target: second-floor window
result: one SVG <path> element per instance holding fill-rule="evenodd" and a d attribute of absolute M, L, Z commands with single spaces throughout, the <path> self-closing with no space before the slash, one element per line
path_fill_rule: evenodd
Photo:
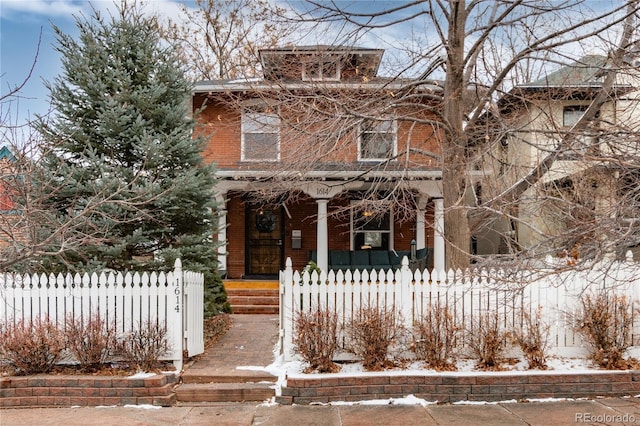
<path fill-rule="evenodd" d="M 361 123 L 358 141 L 358 160 L 363 161 L 382 161 L 390 159 L 397 154 L 397 126 L 396 122 L 391 120 L 377 121 L 368 120 Z"/>
<path fill-rule="evenodd" d="M 241 153 L 243 161 L 278 161 L 280 157 L 280 119 L 278 115 L 265 106 L 246 108 L 242 115 L 242 148 Z"/>
<path fill-rule="evenodd" d="M 582 117 L 588 108 L 588 105 L 572 105 L 568 106 L 565 106 L 563 110 L 563 127 L 571 127 L 577 123 Z"/>

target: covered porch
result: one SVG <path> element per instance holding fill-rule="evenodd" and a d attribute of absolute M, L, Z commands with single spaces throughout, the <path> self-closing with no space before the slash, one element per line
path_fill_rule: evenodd
<path fill-rule="evenodd" d="M 255 202 L 249 194 L 269 188 L 269 182 L 235 178 L 219 180 L 217 198 L 219 207 L 218 256 L 220 267 L 231 278 L 255 277 L 274 278 L 284 267 L 284 258 L 291 258 L 296 268 L 302 268 L 313 258 L 320 269 L 328 271 L 331 265 L 330 253 L 336 251 L 361 251 L 368 248 L 372 254 L 377 251 L 406 252 L 412 249 L 421 252 L 428 248 L 433 257 L 432 267 L 440 271 L 445 269 L 444 217 L 440 172 L 430 172 L 434 175 L 419 179 L 409 179 L 406 183 L 414 195 L 415 213 L 402 223 L 395 218 L 391 210 L 380 229 L 359 226 L 358 218 L 352 211 L 350 216 L 344 214 L 350 207 L 348 203 L 355 195 L 371 189 L 372 182 L 346 179 L 334 180 L 322 178 L 297 182 L 291 189 L 301 194 L 295 202 L 285 202 L 267 207 Z M 344 208 L 342 217 L 338 218 L 335 212 Z"/>

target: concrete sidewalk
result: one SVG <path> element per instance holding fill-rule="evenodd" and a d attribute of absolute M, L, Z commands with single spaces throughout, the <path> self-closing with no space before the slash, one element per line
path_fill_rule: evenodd
<path fill-rule="evenodd" d="M 242 403 L 223 403 L 193 406 L 180 406 L 165 408 L 135 407 L 99 407 L 23 409 L 0 409 L 0 426 L 47 425 L 141 425 L 344 425 L 549 425 L 598 424 L 616 425 L 640 423 L 640 398 L 616 398 L 611 399 L 470 405 L 431 405 L 427 406 L 373 405 L 302 406 L 259 405 Z"/>

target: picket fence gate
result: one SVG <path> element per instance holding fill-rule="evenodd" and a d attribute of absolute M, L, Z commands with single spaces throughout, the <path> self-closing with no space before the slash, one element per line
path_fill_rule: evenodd
<path fill-rule="evenodd" d="M 396 270 L 351 271 L 293 272 L 291 260 L 287 258 L 285 270 L 280 272 L 280 351 L 286 361 L 294 359 L 293 338 L 297 314 L 320 307 L 337 312 L 339 327 L 342 331 L 360 307 L 375 306 L 391 309 L 398 313 L 404 327 L 408 329 L 434 305 L 448 306 L 458 327 L 462 327 L 465 333 L 472 333 L 481 315 L 497 314 L 501 327 L 506 330 L 522 324 L 526 315 L 533 317 L 539 313 L 541 322 L 549 327 L 549 349 L 551 354 L 567 357 L 584 357 L 587 353 L 586 345 L 576 331 L 575 316 L 581 309 L 580 296 L 603 290 L 628 297 L 632 304 L 632 341 L 634 346 L 629 353 L 636 358 L 640 352 L 640 304 L 640 266 L 628 256 L 626 261 L 597 264 L 583 270 L 567 270 L 541 269 L 522 271 L 472 269 L 443 272 L 423 270 L 410 271 L 407 257 L 403 259 L 401 268 Z M 465 340 L 463 335 L 459 344 L 464 350 Z"/>
<path fill-rule="evenodd" d="M 202 273 L 183 271 L 181 261 L 177 259 L 171 272 L 108 272 L 88 274 L 32 274 L 0 273 L 0 325 L 11 325 L 23 320 L 30 321 L 47 318 L 63 327 L 69 314 L 78 319 L 86 319 L 96 314 L 116 330 L 119 335 L 124 335 L 150 322 L 165 327 L 170 350 L 162 359 L 173 363 L 177 371 L 181 371 L 184 353 L 193 356 L 204 352 L 203 314 L 204 298 L 204 277 Z"/>

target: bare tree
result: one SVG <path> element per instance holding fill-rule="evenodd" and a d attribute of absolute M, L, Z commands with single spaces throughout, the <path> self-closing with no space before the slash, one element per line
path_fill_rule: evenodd
<path fill-rule="evenodd" d="M 284 14 L 284 10 L 271 2 L 264 0 L 197 0 L 195 10 L 184 4 L 181 9 L 184 16 L 180 18 L 170 18 L 166 23 L 158 26 L 162 37 L 177 45 L 182 60 L 192 76 L 199 80 L 210 80 L 234 78 L 256 75 L 257 66 L 257 50 L 262 47 L 269 47 L 283 43 L 295 30 L 295 26 L 274 19 Z"/>
<path fill-rule="evenodd" d="M 630 150 L 621 150 L 617 141 L 635 139 L 636 129 L 628 128 L 622 133 L 619 124 L 604 126 L 599 111 L 616 99 L 623 63 L 630 53 L 636 36 L 634 22 L 640 6 L 637 1 L 590 10 L 580 1 L 549 2 L 524 0 L 502 1 L 427 0 L 408 2 L 370 10 L 354 5 L 308 1 L 311 9 L 298 17 L 298 22 L 340 25 L 344 30 L 336 40 L 358 42 L 368 33 L 403 25 L 412 25 L 424 31 L 414 45 L 423 47 L 408 53 L 408 62 L 399 70 L 365 90 L 339 91 L 327 84 L 319 83 L 303 91 L 284 85 L 262 90 L 263 96 L 279 109 L 288 131 L 296 135 L 296 146 L 287 152 L 293 160 L 272 168 L 277 182 L 270 186 L 270 198 L 281 188 L 284 193 L 287 185 L 276 185 L 294 174 L 303 175 L 321 161 L 334 161 L 339 167 L 339 158 L 335 158 L 348 134 L 364 121 L 402 120 L 408 143 L 386 160 L 373 165 L 363 164 L 358 177 L 369 176 L 372 182 L 366 200 L 375 200 L 380 210 L 403 204 L 410 212 L 414 205 L 404 177 L 389 172 L 416 167 L 416 154 L 422 157 L 420 167 L 439 167 L 442 171 L 448 267 L 466 267 L 471 259 L 470 239 L 477 231 L 507 217 L 515 222 L 531 219 L 519 214 L 524 202 L 538 203 L 543 199 L 530 197 L 532 190 L 541 195 L 540 184 L 558 181 L 548 175 L 568 150 L 574 150 L 578 135 L 597 130 L 614 148 L 599 151 L 597 161 L 601 166 L 612 160 L 622 167 L 622 156 L 629 155 Z M 526 109 L 530 100 L 516 86 L 574 62 L 584 54 L 584 46 L 597 45 L 610 59 L 600 67 L 600 80 L 594 94 L 586 98 L 588 107 L 568 131 L 560 126 L 547 130 L 562 135 L 556 144 L 539 148 L 545 154 L 539 161 L 513 164 L 511 157 L 500 154 L 516 132 L 515 126 L 527 127 L 511 115 L 516 107 Z M 537 229 L 538 234 L 549 238 L 538 245 L 557 246 L 558 229 Z M 565 228 L 561 234 L 585 232 L 570 226 L 570 220 L 558 220 Z M 635 183 L 633 166 L 619 173 Z M 541 101 L 550 104 L 558 96 L 547 91 Z M 581 159 L 594 162 L 593 153 L 580 152 Z M 557 202 L 561 197 L 547 193 L 544 200 Z M 603 222 L 593 221 L 589 230 L 592 234 Z M 512 254 L 524 250 L 515 242 L 510 248 Z M 498 169 L 510 170 L 511 181 Z M 431 128 L 431 139 L 425 137 L 425 128 Z M 429 145 L 426 140 L 440 140 L 437 145 Z M 489 169 L 487 157 L 496 160 Z M 598 179 L 602 172 L 585 179 Z M 382 197 L 378 190 L 385 186 Z M 609 154 L 617 151 L 616 159 Z M 478 193 L 481 183 L 484 193 Z"/>

